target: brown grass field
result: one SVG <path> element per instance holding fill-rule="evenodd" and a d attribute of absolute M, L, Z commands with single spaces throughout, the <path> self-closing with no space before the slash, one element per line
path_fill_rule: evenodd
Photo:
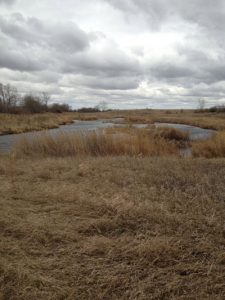
<path fill-rule="evenodd" d="M 1 207 L 0 222 L 0 300 L 118 300 L 153 300 L 180 299 L 221 300 L 225 299 L 225 155 L 224 115 L 202 116 L 198 125 L 204 127 L 210 124 L 220 130 L 208 140 L 190 142 L 185 134 L 177 130 L 165 128 L 156 129 L 151 125 L 156 119 L 169 117 L 173 122 L 180 118 L 195 123 L 200 116 L 192 112 L 154 113 L 154 118 L 144 111 L 135 116 L 135 112 L 126 112 L 127 127 L 111 128 L 98 133 L 61 135 L 56 138 L 46 135 L 32 141 L 22 140 L 9 155 L 0 155 L 0 203 Z M 53 117 L 60 121 L 70 122 L 70 118 L 90 119 L 90 115 L 63 114 Z M 180 149 L 186 145 L 191 145 L 193 157 L 187 158 L 181 157 Z M 145 119 L 149 125 L 147 129 L 135 129 L 128 125 L 132 122 L 139 123 Z M 119 117 L 118 112 L 101 113 L 101 117 L 106 118 Z M 52 120 L 43 115 L 29 117 L 32 128 L 32 118 L 46 118 L 46 124 Z M 97 114 L 91 117 L 100 118 Z"/>
<path fill-rule="evenodd" d="M 225 159 L 202 159 L 117 157 L 112 157 L 60 158 L 19 158 L 11 157 L 0 157 L 0 194 L 1 208 L 0 223 L 1 229 L 0 266 L 1 278 L 0 283 L 1 299 L 44 299 L 189 299 L 225 299 L 225 229 L 224 225 L 225 215 Z"/>

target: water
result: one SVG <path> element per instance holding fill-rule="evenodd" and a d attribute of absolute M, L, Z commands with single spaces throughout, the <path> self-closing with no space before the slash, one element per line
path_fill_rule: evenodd
<path fill-rule="evenodd" d="M 211 137 L 215 131 L 210 129 L 204 129 L 199 127 L 187 125 L 182 124 L 168 123 L 163 123 L 158 122 L 154 123 L 156 127 L 165 127 L 174 128 L 184 132 L 187 132 L 190 140 L 207 139 Z"/>
<path fill-rule="evenodd" d="M 58 128 L 54 129 L 50 129 L 37 132 L 31 132 L 19 134 L 13 134 L 0 136 L 0 153 L 5 153 L 9 152 L 16 143 L 22 138 L 34 139 L 37 137 L 47 133 L 53 136 L 59 135 L 61 133 L 69 133 L 83 131 L 87 131 L 107 128 L 115 126 L 126 126 L 119 123 L 122 122 L 121 118 L 116 118 L 111 120 L 104 120 L 82 121 L 75 121 L 74 123 L 67 125 L 63 125 Z M 202 139 L 206 139 L 210 137 L 214 132 L 213 130 L 205 129 L 193 126 L 178 124 L 162 123 L 156 122 L 155 125 L 157 127 L 170 127 L 175 128 L 188 133 L 191 140 Z M 143 124 L 134 124 L 133 126 L 137 128 L 144 128 L 149 125 Z"/>

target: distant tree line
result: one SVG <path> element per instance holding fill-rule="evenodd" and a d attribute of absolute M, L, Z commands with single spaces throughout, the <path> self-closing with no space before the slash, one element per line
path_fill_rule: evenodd
<path fill-rule="evenodd" d="M 100 109 L 97 107 L 83 107 L 81 108 L 76 110 L 77 112 L 86 113 L 93 113 L 100 112 Z"/>
<path fill-rule="evenodd" d="M 110 109 L 108 109 L 107 103 L 104 101 L 100 101 L 97 106 L 93 107 L 83 107 L 79 109 L 75 110 L 78 112 L 85 113 L 93 113 L 105 111 L 110 111 Z"/>
<path fill-rule="evenodd" d="M 211 107 L 208 109 L 206 109 L 210 112 L 225 112 L 225 105 L 221 105 L 219 106 L 215 106 Z"/>
<path fill-rule="evenodd" d="M 16 88 L 10 85 L 4 85 L 0 82 L 0 113 L 12 113 L 16 114 L 25 113 L 38 113 L 49 112 L 58 113 L 71 111 L 70 105 L 63 103 L 61 104 L 57 103 L 49 104 L 50 98 L 48 94 L 44 92 L 39 95 L 27 94 L 21 96 L 18 92 Z"/>

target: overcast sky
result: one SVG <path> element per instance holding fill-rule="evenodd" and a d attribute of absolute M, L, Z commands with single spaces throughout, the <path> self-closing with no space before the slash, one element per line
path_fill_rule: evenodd
<path fill-rule="evenodd" d="M 83 106 L 94 106 L 104 99 L 110 108 L 189 108 L 197 106 L 198 99 L 205 99 L 207 106 L 225 103 L 225 0 L 41 0 L 37 1 L 25 0 L 0 0 L 0 82 L 13 84 L 20 92 L 48 92 L 54 101 L 67 102 L 75 108 Z"/>

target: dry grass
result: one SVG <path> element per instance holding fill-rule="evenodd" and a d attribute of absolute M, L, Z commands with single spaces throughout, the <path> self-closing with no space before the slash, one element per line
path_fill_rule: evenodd
<path fill-rule="evenodd" d="M 182 159 L 177 157 L 180 142 L 187 141 L 187 137 L 176 130 L 163 128 L 155 129 L 150 126 L 145 130 L 130 128 L 109 129 L 104 132 L 75 135 L 62 135 L 56 138 L 46 135 L 31 141 L 23 140 L 10 156 L 0 156 L 0 203 L 1 207 L 0 222 L 0 300 L 45 300 L 132 299 L 146 300 L 179 299 L 225 300 L 225 201 L 225 159 Z M 225 140 L 224 131 L 207 141 L 193 142 L 193 154 L 197 156 L 224 156 Z M 171 121 L 182 119 L 196 122 L 197 118 L 191 116 L 191 112 L 173 112 L 168 114 Z M 164 112 L 139 111 L 136 117 L 155 120 L 161 116 L 167 117 Z M 218 130 L 222 123 L 216 115 L 210 117 L 202 116 L 198 126 L 211 122 L 216 119 Z M 104 118 L 116 117 L 115 112 L 104 113 Z M 15 128 L 25 128 L 26 119 L 24 124 L 18 122 Z M 43 122 L 52 122 L 52 115 L 49 115 Z M 30 116 L 30 125 L 34 126 L 34 116 Z M 124 112 L 124 116 L 132 117 L 132 112 Z M 76 113 L 67 118 L 77 118 Z M 37 126 L 42 123 L 38 119 Z"/>
<path fill-rule="evenodd" d="M 175 115 L 172 114 L 168 116 L 170 117 L 164 115 L 156 117 L 155 121 L 170 123 L 176 123 L 190 125 L 199 127 L 207 129 L 221 130 L 225 130 L 225 114 L 223 113 L 219 114 L 215 113 L 200 113 L 202 114 L 196 113 L 186 113 L 188 114 L 182 113 Z"/>
<path fill-rule="evenodd" d="M 28 114 L 24 115 L 2 114 L 0 114 L 0 135 L 2 134 L 23 133 L 21 132 L 35 131 L 53 128 L 57 128 L 60 125 L 71 123 L 75 118 L 75 114 L 71 113 L 58 113 L 60 114 L 52 113 L 45 113 L 41 114 L 36 114 L 32 115 Z"/>
<path fill-rule="evenodd" d="M 225 157 L 225 131 L 221 131 L 212 136 L 210 139 L 204 140 L 196 141 L 192 143 L 192 148 L 193 156 L 198 157 L 204 157 L 208 158 L 219 157 Z"/>
<path fill-rule="evenodd" d="M 24 159 L 1 157 L 0 162 L 0 196 L 1 207 L 0 224 L 1 228 L 0 265 L 1 274 L 0 285 L 0 298 L 10 300 L 82 299 L 86 300 L 91 299 L 187 299 L 225 299 L 225 233 L 224 229 L 225 211 L 224 194 L 225 160 L 146 158 L 134 158 L 118 157 L 74 159 L 68 158 Z"/>
<path fill-rule="evenodd" d="M 62 134 L 55 137 L 47 134 L 47 135 L 38 136 L 30 141 L 26 139 L 21 140 L 17 145 L 14 150 L 17 156 L 25 155 L 32 156 L 58 156 L 58 157 L 91 155 L 92 156 L 104 156 L 111 155 L 118 156 L 123 155 L 136 156 L 140 155 L 145 156 L 154 156 L 177 155 L 179 154 L 179 149 L 173 142 L 159 136 L 155 139 L 152 133 L 150 134 L 144 130 L 133 129 L 129 130 L 129 134 L 112 134 L 101 132 L 89 132 L 70 134 Z"/>

